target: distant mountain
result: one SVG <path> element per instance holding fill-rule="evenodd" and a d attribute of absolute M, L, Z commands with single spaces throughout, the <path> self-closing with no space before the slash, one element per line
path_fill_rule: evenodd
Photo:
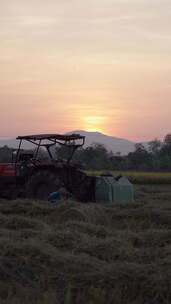
<path fill-rule="evenodd" d="M 86 136 L 85 145 L 85 147 L 90 146 L 94 143 L 100 143 L 104 145 L 107 149 L 108 151 L 112 151 L 116 154 L 118 152 L 122 153 L 121 154 L 121 155 L 125 155 L 129 153 L 129 152 L 133 152 L 135 149 L 135 144 L 137 143 L 124 139 L 110 136 L 97 132 L 90 132 L 81 130 L 78 130 L 70 132 L 67 134 L 77 133 L 81 135 Z"/>
<path fill-rule="evenodd" d="M 97 132 L 91 132 L 80 130 L 76 130 L 68 133 L 66 134 L 70 134 L 75 133 L 80 134 L 86 137 L 85 145 L 84 147 L 90 146 L 94 143 L 100 143 L 104 145 L 107 149 L 109 151 L 114 151 L 112 152 L 116 154 L 118 152 L 122 153 L 121 154 L 121 155 L 125 155 L 135 150 L 135 144 L 137 143 L 124 139 L 110 136 Z M 13 148 L 17 148 L 19 143 L 18 141 L 14 139 L 8 140 L 1 140 L 0 138 L 0 147 L 6 145 Z M 22 147 L 26 149 L 30 149 L 34 146 L 31 143 L 27 142 L 23 142 L 23 146 Z"/>

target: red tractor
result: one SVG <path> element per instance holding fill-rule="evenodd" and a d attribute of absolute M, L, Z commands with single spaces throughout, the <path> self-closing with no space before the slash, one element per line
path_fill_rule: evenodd
<path fill-rule="evenodd" d="M 46 200 L 50 193 L 57 191 L 61 187 L 65 187 L 67 191 L 71 192 L 77 200 L 84 201 L 92 200 L 94 191 L 93 186 L 93 180 L 84 173 L 76 162 L 72 161 L 73 155 L 77 148 L 82 147 L 85 141 L 85 137 L 78 134 L 65 135 L 53 134 L 43 134 L 39 135 L 21 136 L 16 138 L 19 140 L 19 147 L 13 155 L 12 163 L 0 163 L 0 197 L 4 198 L 13 199 L 17 197 L 21 197 Z M 67 159 L 61 159 L 57 157 L 54 157 L 52 151 L 57 144 L 68 148 L 69 153 Z M 35 145 L 35 149 L 31 151 L 23 150 L 22 145 L 23 141 L 27 141 Z M 40 151 L 46 152 L 46 157 L 48 154 L 48 159 L 46 160 L 40 157 Z"/>

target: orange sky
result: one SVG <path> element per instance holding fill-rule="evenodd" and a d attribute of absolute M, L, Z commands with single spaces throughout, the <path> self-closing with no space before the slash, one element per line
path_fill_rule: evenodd
<path fill-rule="evenodd" d="M 67 131 L 77 130 L 98 131 L 110 135 L 138 141 L 150 140 L 156 137 L 163 138 L 166 134 L 171 132 L 171 124 L 170 120 L 171 112 L 171 4 L 171 0 L 72 0 L 28 0 L 5 0 L 0 0 L 0 23 L 1 27 L 0 36 L 0 100 L 1 122 L 0 138 L 32 133 L 55 132 L 63 133 Z"/>

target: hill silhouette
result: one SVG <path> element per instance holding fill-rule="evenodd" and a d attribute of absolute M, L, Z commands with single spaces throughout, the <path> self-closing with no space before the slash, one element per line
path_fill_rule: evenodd
<path fill-rule="evenodd" d="M 120 151 L 121 155 L 125 155 L 135 150 L 135 142 L 130 141 L 126 139 L 120 138 L 115 137 L 106 135 L 99 132 L 90 132 L 82 130 L 75 130 L 67 133 L 68 134 L 77 133 L 86 136 L 85 146 L 84 147 L 90 146 L 94 143 L 99 143 L 103 144 L 106 148 L 108 150 L 113 152 L 114 153 L 118 153 Z M 0 139 L 0 147 L 6 145 L 13 148 L 18 148 L 18 141 L 15 139 Z M 23 142 L 23 148 L 25 149 L 29 149 L 33 147 L 33 145 L 27 142 Z"/>

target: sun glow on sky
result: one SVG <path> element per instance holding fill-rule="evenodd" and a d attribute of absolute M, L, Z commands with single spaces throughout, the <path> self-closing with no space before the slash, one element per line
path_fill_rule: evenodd
<path fill-rule="evenodd" d="M 95 132 L 95 131 L 102 132 L 103 132 L 103 131 L 105 124 L 105 123 L 107 119 L 106 117 L 98 116 L 87 116 L 83 117 L 83 120 L 85 124 L 84 128 L 85 130 Z"/>
<path fill-rule="evenodd" d="M 70 1 L 21 0 L 0 0 L 0 71 L 0 100 L 1 122 L 0 137 L 12 137 L 23 134 L 51 132 L 65 133 L 77 129 L 103 132 L 109 135 L 140 141 L 150 140 L 156 137 L 161 138 L 170 133 L 171 91 L 171 0 L 74 0 Z"/>

